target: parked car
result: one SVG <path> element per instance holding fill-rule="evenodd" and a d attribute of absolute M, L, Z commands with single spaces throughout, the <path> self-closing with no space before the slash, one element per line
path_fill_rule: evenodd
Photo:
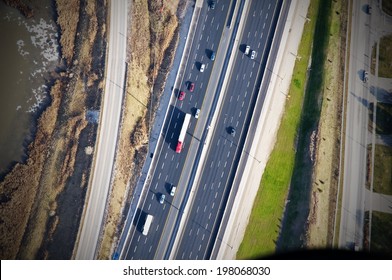
<path fill-rule="evenodd" d="M 253 50 L 251 53 L 251 59 L 254 59 L 256 55 L 256 52 Z"/>
<path fill-rule="evenodd" d="M 160 196 L 159 203 L 162 204 L 163 204 L 165 200 L 165 194 L 163 194 Z"/>
<path fill-rule="evenodd" d="M 205 64 L 201 64 L 200 71 L 200 72 L 204 72 L 205 68 Z"/>
<path fill-rule="evenodd" d="M 245 49 L 245 55 L 249 55 L 250 50 L 250 46 L 248 44 Z"/>
<path fill-rule="evenodd" d="M 189 82 L 188 87 L 189 91 L 192 92 L 194 91 L 195 85 L 193 82 Z"/>
<path fill-rule="evenodd" d="M 196 120 L 197 119 L 199 118 L 200 110 L 201 109 L 196 109 L 195 116 Z"/>
<path fill-rule="evenodd" d="M 183 99 L 184 101 L 184 99 L 186 95 L 187 94 L 183 91 L 180 91 L 178 98 L 178 99 L 182 101 Z"/>

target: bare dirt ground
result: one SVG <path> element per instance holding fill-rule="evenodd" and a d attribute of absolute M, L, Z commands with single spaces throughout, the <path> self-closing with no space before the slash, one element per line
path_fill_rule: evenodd
<path fill-rule="evenodd" d="M 0 204 L 0 258 L 5 259 L 68 258 L 74 242 L 81 213 L 80 209 L 84 201 L 85 187 L 91 161 L 90 156 L 84 152 L 84 148 L 95 141 L 96 124 L 88 122 L 86 116 L 88 110 L 98 110 L 100 103 L 100 97 L 98 93 L 102 92 L 103 71 L 99 64 L 103 57 L 102 43 L 105 33 L 104 23 L 96 21 L 103 16 L 98 14 L 105 10 L 104 1 L 69 0 L 57 0 L 58 22 L 61 32 L 60 42 L 64 63 L 60 68 L 66 69 L 53 74 L 52 86 L 50 90 L 51 101 L 41 115 L 37 122 L 37 127 L 34 139 L 28 147 L 28 157 L 25 163 L 17 163 L 0 184 L 1 199 Z M 73 209 L 72 216 L 60 209 Z M 59 239 L 67 242 L 53 245 Z M 64 199 L 65 193 L 69 194 L 68 199 Z"/>
<path fill-rule="evenodd" d="M 332 16 L 330 33 L 335 35 L 330 37 L 327 54 L 327 58 L 324 68 L 325 77 L 323 101 L 319 125 L 317 130 L 313 136 L 315 161 L 314 162 L 312 192 L 308 222 L 306 245 L 309 248 L 321 248 L 332 247 L 336 199 L 339 174 L 340 140 L 342 109 L 343 87 L 347 18 L 347 3 L 338 1 L 332 3 Z"/>
<path fill-rule="evenodd" d="M 147 151 L 147 145 L 149 130 L 152 125 L 155 111 L 158 106 L 160 96 L 174 56 L 174 52 L 178 39 L 178 23 L 177 12 L 179 0 L 173 1 L 153 1 L 133 0 L 130 6 L 128 28 L 128 48 L 127 53 L 128 61 L 126 95 L 124 101 L 119 139 L 115 163 L 115 169 L 107 215 L 98 258 L 103 259 L 110 258 L 120 233 L 123 220 L 122 213 L 126 210 L 128 199 L 133 195 L 133 188 L 139 176 Z"/>

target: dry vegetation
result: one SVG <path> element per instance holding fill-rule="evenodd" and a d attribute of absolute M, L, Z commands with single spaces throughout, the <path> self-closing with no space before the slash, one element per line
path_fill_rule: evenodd
<path fill-rule="evenodd" d="M 324 97 L 319 125 L 315 139 L 316 155 L 313 176 L 313 180 L 311 206 L 308 221 L 307 245 L 309 248 L 332 247 L 333 230 L 339 170 L 340 138 L 342 108 L 344 67 L 347 13 L 347 3 L 338 2 L 333 2 L 332 9 L 332 17 L 330 31 L 331 36 L 329 40 L 327 59 L 325 62 L 325 70 Z"/>
<path fill-rule="evenodd" d="M 133 0 L 131 4 L 130 18 L 128 34 L 128 66 L 126 95 L 124 100 L 121 129 L 116 160 L 113 187 L 111 192 L 106 225 L 99 255 L 99 259 L 106 259 L 110 257 L 121 227 L 121 214 L 127 199 L 132 195 L 133 189 L 140 172 L 146 154 L 149 129 L 153 118 L 150 114 L 155 111 L 163 88 L 165 78 L 172 62 L 174 46 L 177 41 L 177 29 L 178 23 L 176 14 L 178 1 L 155 1 Z"/>
<path fill-rule="evenodd" d="M 95 6 L 95 1 L 87 1 L 86 10 L 88 24 L 84 27 L 78 26 L 80 5 L 79 0 L 73 1 L 57 0 L 58 24 L 62 32 L 60 40 L 63 56 L 67 63 L 68 69 L 64 72 L 59 73 L 50 91 L 51 102 L 39 118 L 35 138 L 28 148 L 28 158 L 25 164 L 17 164 L 0 184 L 1 201 L 0 208 L 1 219 L 0 228 L 0 237 L 1 259 L 13 259 L 17 258 L 26 259 L 45 258 L 51 255 L 46 246 L 56 232 L 57 226 L 62 221 L 57 212 L 59 195 L 64 189 L 70 177 L 74 174 L 76 155 L 80 147 L 79 139 L 81 133 L 89 123 L 85 119 L 87 92 L 101 88 L 101 84 L 93 87 L 93 81 L 98 79 L 97 74 L 91 72 L 93 43 L 97 33 L 97 19 L 94 12 Z M 88 170 L 78 170 L 83 173 L 80 187 L 84 186 Z M 80 35 L 75 41 L 77 29 Z"/>
<path fill-rule="evenodd" d="M 61 49 L 64 59 L 66 59 L 68 64 L 70 64 L 72 60 L 74 52 L 74 48 L 76 32 L 79 20 L 79 14 L 80 0 L 56 0 L 57 5 L 58 17 L 57 22 L 60 27 L 62 35 L 60 39 Z"/>

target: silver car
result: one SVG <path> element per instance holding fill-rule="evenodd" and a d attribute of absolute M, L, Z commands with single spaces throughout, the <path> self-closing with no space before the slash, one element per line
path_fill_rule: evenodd
<path fill-rule="evenodd" d="M 165 194 L 163 194 L 160 196 L 159 203 L 162 204 L 163 204 L 165 200 Z"/>
<path fill-rule="evenodd" d="M 251 53 L 251 59 L 254 59 L 256 55 L 256 52 L 253 50 Z"/>
<path fill-rule="evenodd" d="M 200 71 L 200 72 L 204 72 L 205 68 L 205 64 L 201 64 Z"/>
<path fill-rule="evenodd" d="M 172 185 L 174 186 L 171 187 L 170 196 L 174 196 L 176 191 L 176 186 Z"/>
<path fill-rule="evenodd" d="M 245 55 L 249 55 L 250 47 L 251 46 L 247 45 L 245 51 Z"/>
<path fill-rule="evenodd" d="M 195 116 L 196 120 L 197 119 L 199 118 L 200 110 L 201 109 L 196 109 Z"/>

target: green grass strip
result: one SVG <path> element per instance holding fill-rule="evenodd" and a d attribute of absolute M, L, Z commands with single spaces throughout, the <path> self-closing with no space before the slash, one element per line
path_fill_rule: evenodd
<path fill-rule="evenodd" d="M 293 171 L 295 159 L 295 146 L 297 134 L 300 123 L 305 90 L 307 70 L 312 47 L 317 14 L 319 5 L 319 0 L 311 1 L 308 12 L 309 21 L 305 24 L 303 33 L 298 51 L 298 56 L 302 58 L 296 61 L 293 74 L 292 81 L 289 91 L 289 98 L 286 103 L 285 110 L 277 135 L 277 141 L 266 166 L 254 204 L 248 225 L 242 242 L 237 253 L 237 259 L 251 259 L 270 254 L 275 253 L 276 242 L 279 234 L 281 221 Z"/>

